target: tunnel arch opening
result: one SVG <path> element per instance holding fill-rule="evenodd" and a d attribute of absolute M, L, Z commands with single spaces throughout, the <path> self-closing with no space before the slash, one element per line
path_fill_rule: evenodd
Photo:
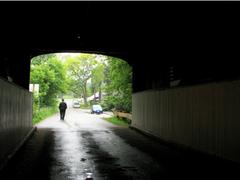
<path fill-rule="evenodd" d="M 33 120 L 34 124 L 39 121 L 42 117 L 38 117 L 41 108 L 51 107 L 55 107 L 55 110 L 51 110 L 52 112 L 56 112 L 56 106 L 64 98 L 67 102 L 68 107 L 73 108 L 79 108 L 89 109 L 89 113 L 95 114 L 95 105 L 100 105 L 101 113 L 106 112 L 110 112 L 112 118 L 115 115 L 123 120 L 125 125 L 131 123 L 132 100 L 132 68 L 124 59 L 112 56 L 101 54 L 69 52 L 62 53 L 57 53 L 51 53 L 34 56 L 31 60 L 31 72 L 29 89 L 33 94 L 34 98 L 33 109 Z"/>

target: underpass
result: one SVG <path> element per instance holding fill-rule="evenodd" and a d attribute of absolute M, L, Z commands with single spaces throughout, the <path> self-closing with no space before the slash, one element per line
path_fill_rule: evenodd
<path fill-rule="evenodd" d="M 0 7 L 2 27 L 0 31 L 1 47 L 0 64 L 0 168 L 9 162 L 1 174 L 1 179 L 73 179 L 74 174 L 77 178 L 97 178 L 132 179 L 142 177 L 149 179 L 155 179 L 163 177 L 189 177 L 193 179 L 205 177 L 225 177 L 229 179 L 234 175 L 238 176 L 236 169 L 240 161 L 240 122 L 240 92 L 239 51 L 236 45 L 240 38 L 237 24 L 239 17 L 239 4 L 231 2 L 227 3 L 173 2 L 147 2 L 135 3 L 121 2 L 107 3 L 87 2 L 37 3 L 17 2 L 13 3 L 3 2 Z M 38 128 L 32 136 L 12 159 L 11 155 L 20 146 L 32 129 L 32 94 L 28 92 L 31 58 L 43 54 L 58 52 L 83 52 L 104 54 L 124 59 L 133 67 L 133 114 L 133 120 L 131 126 L 143 132 L 159 138 L 159 141 L 152 140 L 127 128 L 108 127 L 91 125 L 90 121 L 82 122 L 88 115 L 80 119 L 77 115 L 72 119 L 66 116 L 66 122 L 60 122 L 56 114 L 57 124 Z M 103 155 L 105 160 L 93 161 Z M 143 155 L 142 161 L 133 159 Z M 64 26 L 58 27 L 65 22 L 72 26 Z M 127 169 L 122 161 L 130 163 Z M 86 163 L 86 170 L 79 169 Z M 104 148 L 109 146 L 113 149 L 108 151 Z M 112 152 L 125 152 L 120 155 Z M 147 167 L 144 159 L 150 162 Z M 115 145 L 110 139 L 116 139 Z M 74 158 L 78 151 L 79 156 Z"/>

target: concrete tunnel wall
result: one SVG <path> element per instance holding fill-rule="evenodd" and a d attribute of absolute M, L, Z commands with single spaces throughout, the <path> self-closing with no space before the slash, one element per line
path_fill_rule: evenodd
<path fill-rule="evenodd" d="M 133 117 L 132 126 L 169 142 L 174 143 L 181 144 L 191 148 L 212 154 L 232 160 L 240 162 L 240 145 L 239 141 L 240 137 L 240 81 L 232 81 L 230 82 L 212 83 L 203 85 L 199 85 L 188 87 L 180 87 L 164 90 L 157 90 L 145 91 L 133 94 Z"/>
<path fill-rule="evenodd" d="M 0 168 L 6 160 L 9 155 L 14 152 L 17 147 L 19 146 L 22 141 L 32 128 L 32 93 L 22 88 L 1 79 L 0 80 L 0 136 Z"/>

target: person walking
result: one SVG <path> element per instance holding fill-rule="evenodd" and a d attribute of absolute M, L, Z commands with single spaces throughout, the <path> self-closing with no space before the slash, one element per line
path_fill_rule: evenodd
<path fill-rule="evenodd" d="M 64 101 L 64 99 L 61 100 L 63 101 L 59 103 L 60 117 L 61 120 L 64 120 L 65 114 L 67 107 L 67 105 Z"/>

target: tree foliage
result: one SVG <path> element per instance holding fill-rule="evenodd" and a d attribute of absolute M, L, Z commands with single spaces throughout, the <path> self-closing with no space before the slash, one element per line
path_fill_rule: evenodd
<path fill-rule="evenodd" d="M 81 54 L 78 56 L 73 58 L 73 57 L 68 58 L 66 64 L 66 65 L 68 72 L 68 76 L 70 84 L 70 87 L 73 92 L 78 93 L 79 97 L 83 97 L 85 105 L 87 104 L 87 94 L 88 96 L 87 87 L 87 83 L 90 78 L 91 78 L 92 72 L 94 68 L 96 63 L 95 56 L 90 54 Z"/>
<path fill-rule="evenodd" d="M 92 94 L 96 95 L 94 94 L 97 92 L 99 92 L 99 101 L 101 101 L 101 97 L 102 87 L 104 80 L 104 65 L 101 61 L 100 63 L 96 63 L 96 65 L 94 69 L 92 70 L 91 81 L 91 86 Z"/>
<path fill-rule="evenodd" d="M 64 66 L 56 57 L 56 56 L 51 54 L 51 55 L 38 56 L 38 57 L 32 59 L 31 75 L 30 82 L 33 84 L 39 84 L 39 90 L 40 106 L 50 106 L 55 104 L 57 95 L 66 91 L 66 78 L 65 74 L 66 74 Z M 35 63 L 35 59 L 37 59 L 37 63 Z"/>
<path fill-rule="evenodd" d="M 40 55 L 33 58 L 31 64 L 34 65 L 39 65 L 45 63 L 47 63 L 48 60 L 54 58 L 56 58 L 56 55 L 54 54 L 43 54 L 45 55 Z"/>
<path fill-rule="evenodd" d="M 105 105 L 109 108 L 114 108 L 118 110 L 127 112 L 131 112 L 132 102 L 132 70 L 128 63 L 120 59 L 112 57 L 108 57 L 107 61 L 108 63 L 108 68 L 105 73 L 106 75 L 106 80 L 105 78 L 106 86 L 105 90 L 107 94 L 107 96 L 105 101 Z"/>

